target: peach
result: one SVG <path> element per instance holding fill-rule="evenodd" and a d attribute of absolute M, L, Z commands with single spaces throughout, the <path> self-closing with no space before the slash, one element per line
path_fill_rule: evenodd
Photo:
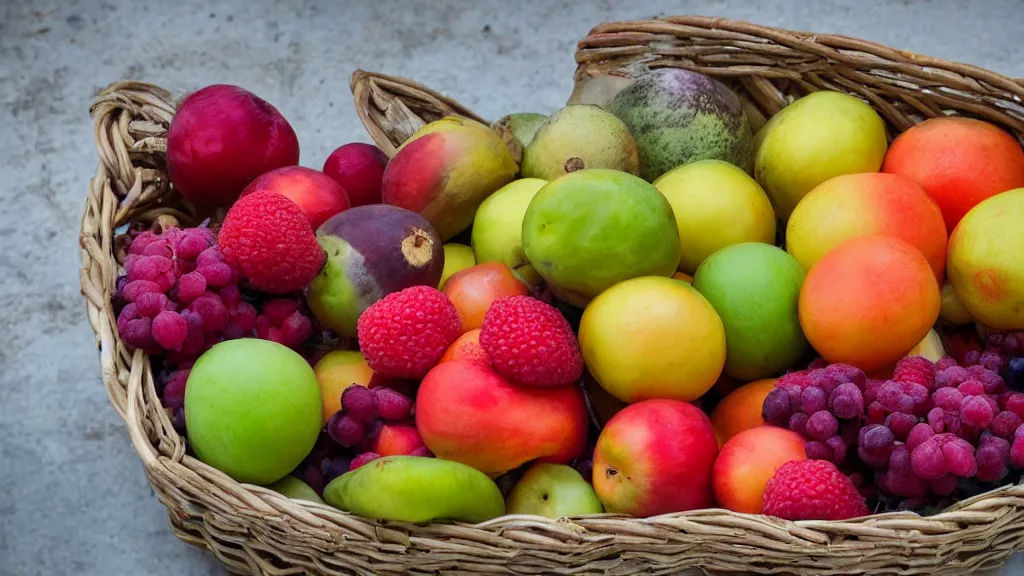
<path fill-rule="evenodd" d="M 919 184 L 903 176 L 881 173 L 863 173 L 837 176 L 819 185 L 806 195 L 795 208 L 788 222 L 786 234 L 786 249 L 807 271 L 826 254 L 844 241 L 861 236 L 880 234 L 903 239 L 920 250 L 934 271 L 938 281 L 942 283 L 946 260 L 946 229 L 940 209 Z"/>
<path fill-rule="evenodd" d="M 518 171 L 518 167 L 505 144 L 488 126 L 469 119 L 458 117 L 444 117 L 421 128 L 402 144 L 386 168 L 382 184 L 382 199 L 384 203 L 396 205 L 421 214 L 434 226 L 444 242 L 471 225 L 476 210 L 487 197 L 513 180 Z"/>
<path fill-rule="evenodd" d="M 314 231 L 330 217 L 351 207 L 347 192 L 334 180 L 321 172 L 300 166 L 287 166 L 270 171 L 256 178 L 242 191 L 241 196 L 260 191 L 276 193 L 286 197 L 296 204 L 307 218 Z"/>
<path fill-rule="evenodd" d="M 763 400 L 774 387 L 776 378 L 768 378 L 745 384 L 727 394 L 717 405 L 711 414 L 711 419 L 720 447 L 726 442 L 739 433 L 765 424 L 762 414 Z"/>
<path fill-rule="evenodd" d="M 382 179 L 388 160 L 387 155 L 374 145 L 363 143 L 350 143 L 337 148 L 329 155 L 322 168 L 323 173 L 333 179 L 347 191 L 352 206 L 359 206 L 381 202 Z"/>
<path fill-rule="evenodd" d="M 481 328 L 486 313 L 492 303 L 499 299 L 512 296 L 527 295 L 529 291 L 528 286 L 518 279 L 507 265 L 501 262 L 485 262 L 462 270 L 452 275 L 445 284 L 443 290 L 455 306 L 462 321 L 464 331 Z"/>
<path fill-rule="evenodd" d="M 842 243 L 826 255 L 809 271 L 801 289 L 798 306 L 799 320 L 805 336 L 817 352 L 830 363 L 848 363 L 868 372 L 893 364 L 904 356 L 924 338 L 937 319 L 940 308 L 940 291 L 934 272 L 920 251 L 905 241 L 890 236 L 872 235 L 855 238 Z"/>
<path fill-rule="evenodd" d="M 762 512 L 765 486 L 777 469 L 787 462 L 807 459 L 804 440 L 800 435 L 787 429 L 771 426 L 761 426 L 746 430 L 733 437 L 723 445 L 714 464 L 712 472 L 712 482 L 715 498 L 720 506 L 736 512 L 758 514 Z"/>
<path fill-rule="evenodd" d="M 332 415 L 341 410 L 341 396 L 345 389 L 352 385 L 359 385 L 368 387 L 374 374 L 359 351 L 341 350 L 335 350 L 322 357 L 313 368 L 320 387 L 323 403 L 323 414 L 325 423 Z"/>
<path fill-rule="evenodd" d="M 468 331 L 461 335 L 456 341 L 452 343 L 439 361 L 441 363 L 456 360 L 465 360 L 479 365 L 485 367 L 490 367 L 490 360 L 480 345 L 479 341 L 480 329 L 476 328 Z"/>
<path fill-rule="evenodd" d="M 423 379 L 416 397 L 415 414 L 416 426 L 425 444 L 437 457 L 466 464 L 494 477 L 534 460 L 563 464 L 582 454 L 589 425 L 581 389 L 575 386 L 544 388 L 520 386 L 507 381 L 489 368 L 464 360 L 453 360 L 436 365 Z"/>
<path fill-rule="evenodd" d="M 922 122 L 904 132 L 893 141 L 885 157 L 882 167 L 883 172 L 903 175 L 921 184 L 941 209 L 948 232 L 952 233 L 959 221 L 975 206 L 987 198 L 1015 188 L 1024 187 L 1024 150 L 1010 134 L 991 124 L 975 119 L 947 117 L 938 117 Z"/>
<path fill-rule="evenodd" d="M 424 446 L 421 438 L 415 427 L 410 425 L 389 423 L 382 426 L 371 451 L 383 456 L 410 455 L 416 450 Z"/>
<path fill-rule="evenodd" d="M 603 429 L 596 444 L 593 463 L 593 486 L 606 511 L 643 517 L 710 507 L 712 503 L 711 472 L 718 448 L 710 420 L 706 414 L 692 404 L 676 400 L 658 399 L 642 401 L 628 406 L 616 414 Z"/>
<path fill-rule="evenodd" d="M 261 174 L 280 167 L 297 165 L 299 160 L 299 144 L 295 132 L 278 110 L 254 94 L 237 86 L 219 84 L 205 87 L 187 96 L 180 104 L 171 121 L 168 132 L 166 160 L 168 174 L 175 189 L 193 204 L 206 208 L 226 207 L 233 203 L 248 183 Z"/>

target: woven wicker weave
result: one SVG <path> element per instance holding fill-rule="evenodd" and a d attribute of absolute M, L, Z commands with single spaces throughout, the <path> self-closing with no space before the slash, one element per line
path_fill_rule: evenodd
<path fill-rule="evenodd" d="M 153 85 L 122 81 L 101 92 L 91 109 L 100 164 L 90 184 L 82 225 L 82 290 L 100 351 L 103 380 L 113 406 L 123 418 L 153 489 L 168 509 L 173 532 L 185 542 L 210 549 L 232 572 L 251 574 L 397 574 L 420 573 L 562 574 L 676 574 L 691 569 L 713 572 L 817 574 L 966 574 L 1000 565 L 1014 551 L 1024 547 L 1024 486 L 1010 486 L 967 500 L 934 517 L 898 512 L 843 522 L 789 522 L 711 509 L 638 520 L 608 514 L 560 521 L 511 515 L 478 525 L 452 524 L 415 525 L 373 522 L 317 504 L 288 499 L 267 489 L 238 483 L 189 456 L 157 397 L 149 362 L 141 352 L 128 353 L 118 336 L 110 301 L 119 267 L 115 230 L 128 221 L 189 222 L 197 216 L 173 194 L 164 172 L 166 130 L 175 108 L 169 93 Z M 623 74 L 640 67 L 680 66 L 727 79 L 769 115 L 801 93 L 822 88 L 856 93 L 873 104 L 897 132 L 922 118 L 960 111 L 1001 124 L 1019 137 L 1024 129 L 1024 84 L 985 70 L 909 54 L 851 38 L 796 33 L 712 18 L 685 17 L 600 25 L 579 45 L 577 80 L 608 72 Z M 351 81 L 357 109 L 372 138 L 389 154 L 422 123 L 450 113 L 479 119 L 462 106 L 416 83 L 358 71 Z"/>

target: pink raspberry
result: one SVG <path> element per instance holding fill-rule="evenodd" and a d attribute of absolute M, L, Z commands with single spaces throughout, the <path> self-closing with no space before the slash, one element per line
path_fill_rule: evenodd
<path fill-rule="evenodd" d="M 415 286 L 388 295 L 366 309 L 358 319 L 357 332 L 359 346 L 370 369 L 384 377 L 407 379 L 421 379 L 441 358 L 450 344 L 460 336 L 462 327 L 457 310 L 448 297 L 435 288 L 427 286 Z"/>
<path fill-rule="evenodd" d="M 495 371 L 507 379 L 523 385 L 540 387 L 569 386 L 582 376 L 583 362 L 577 339 L 568 322 L 555 308 L 529 296 L 514 296 L 500 299 L 493 303 L 486 313 L 479 338 L 480 344 L 490 359 Z"/>
<path fill-rule="evenodd" d="M 823 460 L 803 460 L 784 463 L 768 481 L 764 493 L 764 514 L 790 520 L 841 520 L 868 515 L 869 511 L 855 485 L 833 463 Z"/>

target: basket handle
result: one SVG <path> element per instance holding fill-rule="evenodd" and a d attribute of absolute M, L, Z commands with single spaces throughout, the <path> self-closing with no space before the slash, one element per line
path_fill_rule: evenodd
<path fill-rule="evenodd" d="M 412 80 L 357 69 L 351 76 L 350 85 L 357 114 L 371 138 L 382 151 L 390 157 L 394 156 L 399 146 L 420 128 L 428 123 L 446 116 L 457 116 L 471 119 L 485 124 L 489 123 L 458 102 Z"/>

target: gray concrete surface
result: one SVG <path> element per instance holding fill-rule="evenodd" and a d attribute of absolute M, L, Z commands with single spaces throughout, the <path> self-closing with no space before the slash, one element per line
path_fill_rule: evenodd
<path fill-rule="evenodd" d="M 123 77 L 151 81 L 178 92 L 222 82 L 242 85 L 274 103 L 295 126 L 302 144 L 302 164 L 318 168 L 331 149 L 347 141 L 368 141 L 352 109 L 347 77 L 357 67 L 411 77 L 456 97 L 486 118 L 521 110 L 554 111 L 570 93 L 574 43 L 599 21 L 690 13 L 735 17 L 781 27 L 848 34 L 935 56 L 965 61 L 1023 78 L 1024 1 L 1020 0 L 946 1 L 941 0 L 647 1 L 398 1 L 142 0 L 137 2 L 110 0 L 1 0 L 0 7 L 0 301 L 4 326 L 0 335 L 0 575 L 203 575 L 224 573 L 212 557 L 178 542 L 168 531 L 165 511 L 151 492 L 118 417 L 109 406 L 99 378 L 97 356 L 79 292 L 77 234 L 88 178 L 94 173 L 96 158 L 87 108 L 95 90 Z M 1014 561 L 1013 571 L 1024 575 L 1024 564 Z"/>

